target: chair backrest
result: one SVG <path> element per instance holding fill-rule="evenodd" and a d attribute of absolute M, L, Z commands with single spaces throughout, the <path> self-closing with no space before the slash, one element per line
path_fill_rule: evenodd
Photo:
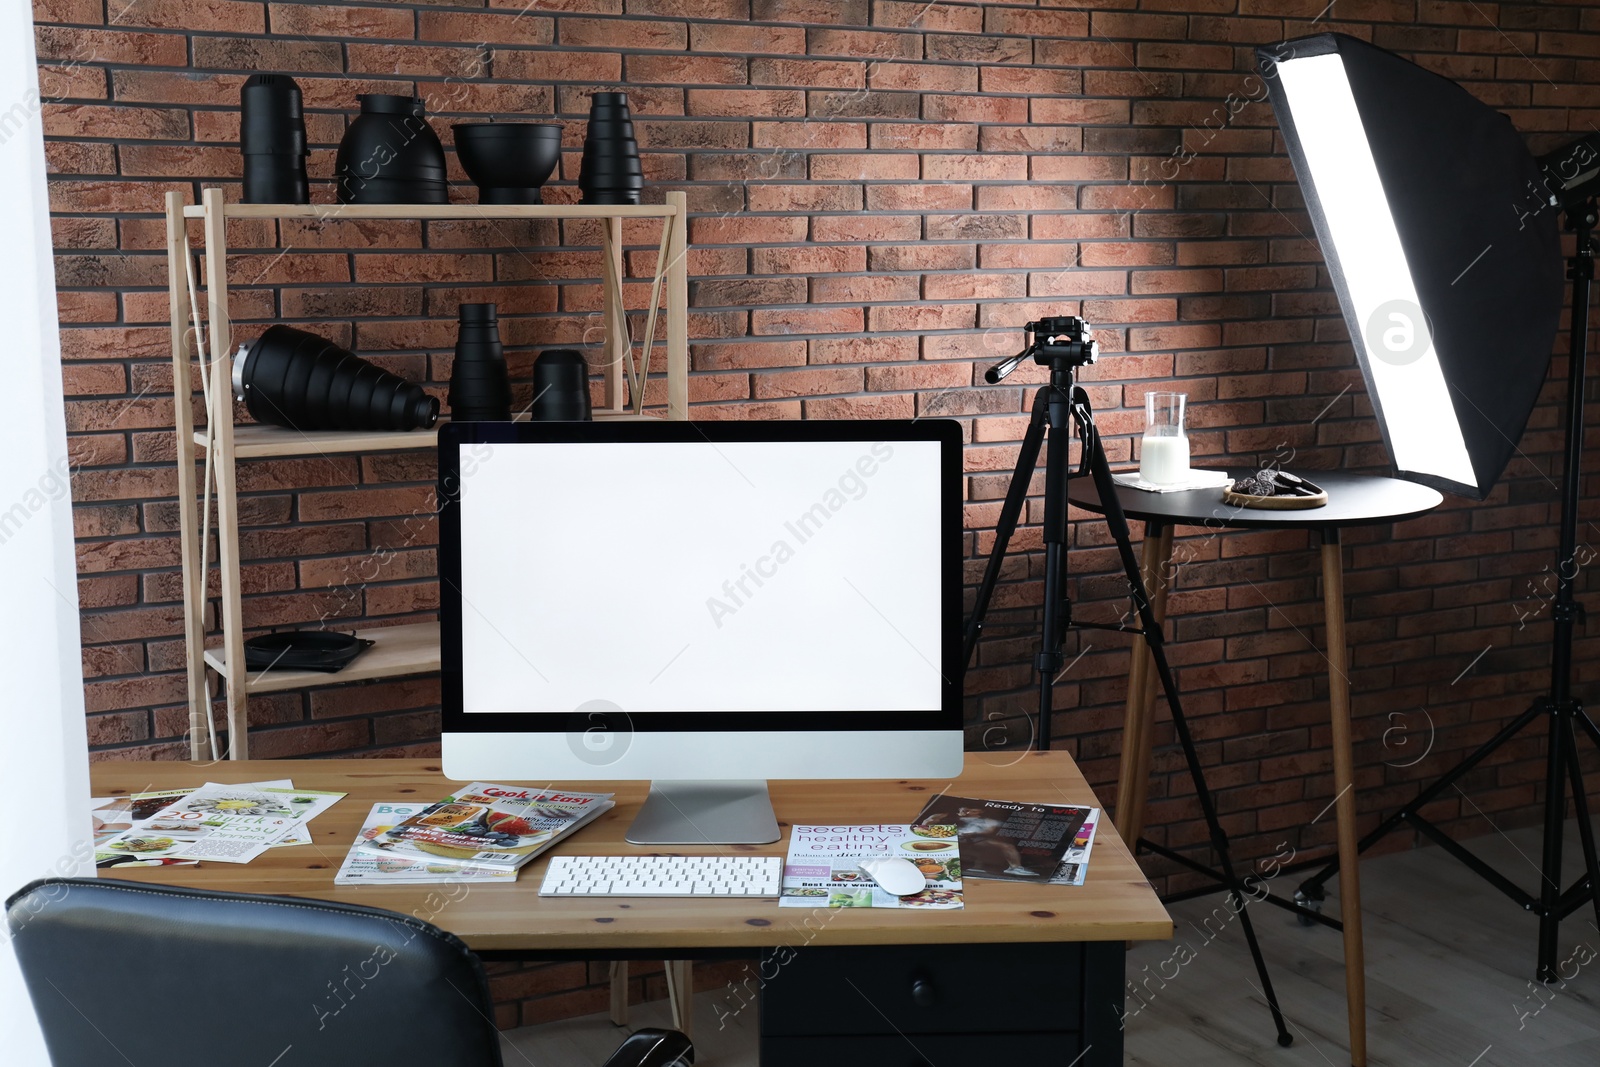
<path fill-rule="evenodd" d="M 36 880 L 5 903 L 13 944 L 54 1064 L 59 1067 L 127 1067 L 128 1063 L 183 1067 L 211 1067 L 226 1063 L 279 1067 L 501 1067 L 500 1048 L 483 966 L 460 940 L 427 922 L 387 910 L 305 899 L 210 892 L 92 878 Z"/>

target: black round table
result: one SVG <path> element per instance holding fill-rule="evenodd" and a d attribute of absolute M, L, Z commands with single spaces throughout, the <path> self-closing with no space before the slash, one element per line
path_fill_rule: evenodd
<path fill-rule="evenodd" d="M 1364 971 L 1355 802 L 1340 530 L 1346 527 L 1385 524 L 1425 514 L 1442 503 L 1442 494 L 1430 488 L 1393 478 L 1328 471 L 1295 472 L 1322 487 L 1330 499 L 1323 507 L 1300 510 L 1249 509 L 1223 503 L 1221 487 L 1159 494 L 1120 485 L 1116 496 L 1126 517 L 1146 523 L 1141 568 L 1156 621 L 1164 622 L 1168 589 L 1175 575 L 1172 564 L 1174 526 L 1195 526 L 1220 531 L 1231 529 L 1300 529 L 1320 533 L 1329 667 L 1329 696 L 1343 930 L 1352 1063 L 1364 1065 L 1366 1045 Z M 1155 688 L 1153 662 L 1145 645 L 1135 644 L 1130 673 L 1117 805 L 1113 821 L 1133 852 L 1142 834 L 1150 771 Z M 1071 478 L 1067 498 L 1076 506 L 1099 513 L 1105 510 L 1091 478 Z M 1229 468 L 1232 478 L 1254 472 Z"/>

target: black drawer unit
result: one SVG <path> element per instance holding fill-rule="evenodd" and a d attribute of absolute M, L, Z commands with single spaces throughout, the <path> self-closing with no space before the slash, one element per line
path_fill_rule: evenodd
<path fill-rule="evenodd" d="M 1081 1034 L 972 1035 L 968 1034 L 910 1034 L 902 1035 L 858 1035 L 763 1038 L 760 1067 L 814 1067 L 845 1062 L 864 1062 L 876 1067 L 966 1067 L 975 1063 L 992 1067 L 1068 1067 L 1082 1055 Z M 845 1054 L 866 1055 L 867 1060 L 841 1060 Z M 1079 1067 L 1089 1059 L 1079 1059 Z"/>
<path fill-rule="evenodd" d="M 760 964 L 762 1067 L 801 1062 L 798 1056 L 843 1050 L 884 1051 L 888 1067 L 919 1067 L 924 1061 L 953 1062 L 957 1048 L 1013 1063 L 1089 1067 L 1109 1067 L 1122 1063 L 1120 1020 L 1123 1001 L 1124 945 L 1119 942 L 902 946 L 810 947 L 766 951 Z"/>

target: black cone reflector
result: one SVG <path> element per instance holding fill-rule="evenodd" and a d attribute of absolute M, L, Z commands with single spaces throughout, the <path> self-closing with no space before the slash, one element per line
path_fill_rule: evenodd
<path fill-rule="evenodd" d="M 325 430 L 409 430 L 434 426 L 439 413 L 439 402 L 419 387 L 310 332 L 276 324 L 265 331 L 257 340 L 241 347 L 233 362 L 234 391 L 256 421 L 304 431 Z"/>
<path fill-rule="evenodd" d="M 1485 497 L 1503 472 L 1528 422 L 1550 362 L 1564 298 L 1558 210 L 1548 203 L 1541 170 L 1511 121 L 1449 80 L 1363 41 L 1326 33 L 1258 49 L 1261 69 L 1330 272 L 1387 448 L 1399 476 L 1477 500 Z"/>
<path fill-rule="evenodd" d="M 508 371 L 498 330 L 497 309 L 495 303 L 464 303 L 459 306 L 459 326 L 448 399 L 452 421 L 511 421 L 511 390 Z"/>

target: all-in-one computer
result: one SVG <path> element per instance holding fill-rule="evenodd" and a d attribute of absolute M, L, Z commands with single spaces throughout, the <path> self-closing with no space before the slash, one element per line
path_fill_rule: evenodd
<path fill-rule="evenodd" d="M 961 436 L 954 421 L 695 422 L 605 420 L 591 423 L 452 423 L 440 431 L 440 546 L 444 770 L 453 779 L 652 780 L 651 793 L 627 837 L 638 844 L 769 842 L 779 838 L 765 780 L 955 776 L 961 771 Z"/>

